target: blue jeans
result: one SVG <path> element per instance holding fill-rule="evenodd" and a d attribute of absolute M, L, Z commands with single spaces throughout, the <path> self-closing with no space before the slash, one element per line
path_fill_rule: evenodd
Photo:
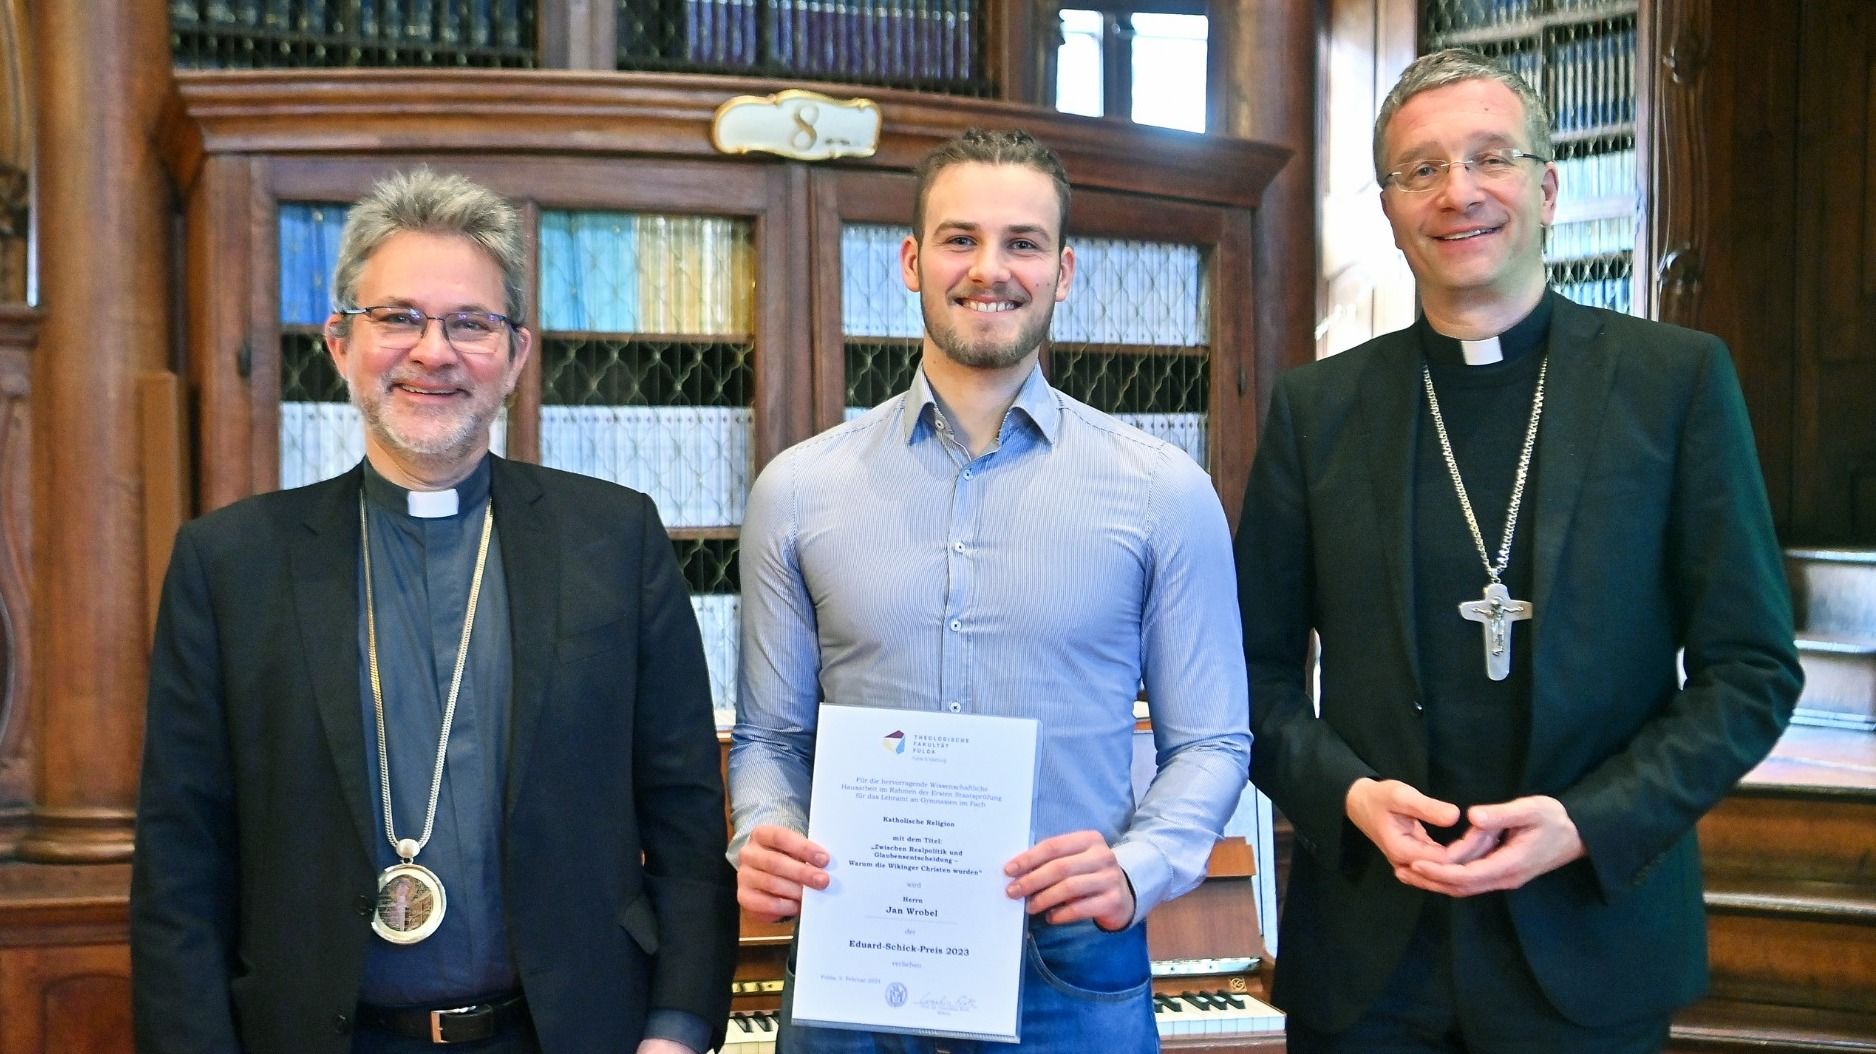
<path fill-rule="evenodd" d="M 1110 935 L 1089 922 L 1051 925 L 1032 919 L 1025 943 L 1020 1044 L 1013 1044 L 812 1027 L 791 1027 L 793 963 L 787 973 L 777 1050 L 781 1054 L 998 1054 L 1016 1049 L 1031 1054 L 1134 1054 L 1159 1050 L 1150 991 L 1150 973 L 1143 925 Z"/>

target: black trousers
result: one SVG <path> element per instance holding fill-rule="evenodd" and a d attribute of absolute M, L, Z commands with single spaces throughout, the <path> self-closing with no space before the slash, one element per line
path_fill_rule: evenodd
<path fill-rule="evenodd" d="M 1380 996 L 1354 1025 L 1341 1033 L 1321 1033 L 1291 1018 L 1286 1027 L 1288 1054 L 1649 1054 L 1660 1054 L 1667 1041 L 1669 1021 L 1666 1016 L 1605 1027 L 1586 1027 L 1562 1016 L 1543 993 L 1525 962 L 1502 894 L 1489 894 L 1463 899 L 1429 897 L 1403 958 Z"/>

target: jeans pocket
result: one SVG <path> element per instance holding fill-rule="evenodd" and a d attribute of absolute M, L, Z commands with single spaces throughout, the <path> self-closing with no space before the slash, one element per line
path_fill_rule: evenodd
<path fill-rule="evenodd" d="M 1138 927 L 1115 934 L 1105 933 L 1089 923 L 1082 929 L 1056 931 L 1039 941 L 1033 932 L 1025 936 L 1025 954 L 1037 976 L 1050 987 L 1068 997 L 1099 1002 L 1124 1002 L 1141 998 L 1152 980 L 1145 950 L 1143 930 Z"/>

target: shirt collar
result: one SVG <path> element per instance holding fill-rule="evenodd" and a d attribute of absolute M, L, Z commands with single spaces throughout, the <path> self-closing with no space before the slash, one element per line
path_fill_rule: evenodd
<path fill-rule="evenodd" d="M 367 498 L 385 511 L 413 519 L 436 519 L 457 517 L 481 507 L 486 501 L 489 493 L 491 472 L 491 455 L 485 454 L 472 472 L 452 489 L 432 492 L 417 492 L 408 490 L 384 478 L 366 458 L 364 465 L 364 487 Z"/>
<path fill-rule="evenodd" d="M 1030 421 L 1044 441 L 1053 445 L 1060 425 L 1061 409 L 1053 389 L 1046 383 L 1039 365 L 1034 366 L 1019 390 L 1010 410 L 1011 414 L 1019 413 Z M 940 410 L 934 393 L 922 367 L 916 371 L 912 384 L 905 397 L 901 414 L 902 435 L 908 444 L 917 438 L 920 422 L 935 428 Z"/>
<path fill-rule="evenodd" d="M 1546 288 L 1544 295 L 1530 313 L 1497 337 L 1504 362 L 1515 361 L 1546 346 L 1555 291 Z M 1422 314 L 1416 320 L 1414 326 L 1419 335 L 1420 345 L 1430 363 L 1437 366 L 1463 365 L 1467 362 L 1458 340 L 1435 332 Z"/>

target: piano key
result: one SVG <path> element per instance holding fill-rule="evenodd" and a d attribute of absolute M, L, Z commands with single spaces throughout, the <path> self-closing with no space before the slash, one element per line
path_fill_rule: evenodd
<path fill-rule="evenodd" d="M 739 1011 L 731 1013 L 724 1043 L 718 1050 L 720 1054 L 774 1054 L 779 1021 L 778 1012 L 754 1011 Z"/>
<path fill-rule="evenodd" d="M 1163 1037 L 1281 1031 L 1283 1024 L 1282 1012 L 1250 996 L 1220 991 L 1189 991 L 1174 995 L 1155 994 L 1155 1020 L 1159 1034 Z"/>

